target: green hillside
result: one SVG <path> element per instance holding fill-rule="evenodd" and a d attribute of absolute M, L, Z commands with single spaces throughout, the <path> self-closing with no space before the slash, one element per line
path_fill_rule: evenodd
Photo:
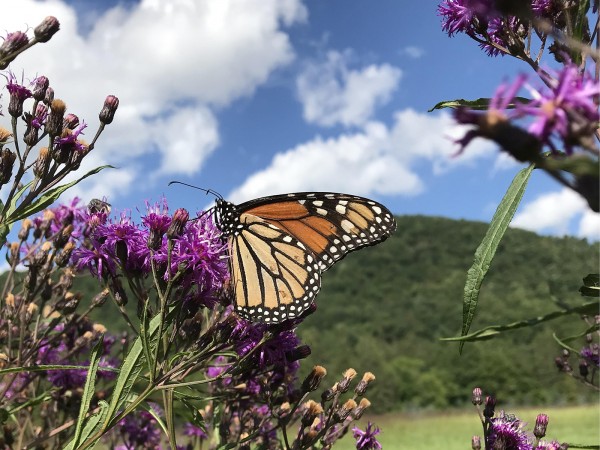
<path fill-rule="evenodd" d="M 334 377 L 350 365 L 360 372 L 371 370 L 378 378 L 369 396 L 377 410 L 448 407 L 469 402 L 471 387 L 480 386 L 487 392 L 496 392 L 500 400 L 523 404 L 589 401 L 597 397 L 555 369 L 554 359 L 560 352 L 551 335 L 556 328 L 563 337 L 582 330 L 582 320 L 572 317 L 529 329 L 515 331 L 489 341 L 466 345 L 462 356 L 458 355 L 458 344 L 440 342 L 438 338 L 459 335 L 462 316 L 462 294 L 467 270 L 472 263 L 474 251 L 485 233 L 487 224 L 420 216 L 398 217 L 398 229 L 394 236 L 383 244 L 350 255 L 325 274 L 317 311 L 303 323 L 299 330 L 303 340 L 311 346 L 313 353 L 309 361 L 315 364 L 322 361 Z M 582 301 L 578 291 L 583 275 L 598 271 L 598 247 L 578 239 L 541 237 L 531 232 L 510 229 L 506 235 L 483 285 L 478 312 L 471 329 L 532 317 L 558 309 L 553 298 L 573 306 Z"/>
<path fill-rule="evenodd" d="M 303 364 L 306 372 L 316 363 L 326 366 L 330 375 L 324 381 L 332 384 L 346 368 L 353 367 L 360 373 L 371 370 L 378 378 L 368 393 L 374 411 L 444 408 L 469 403 L 471 389 L 476 386 L 498 394 L 500 407 L 503 401 L 519 404 L 562 403 L 593 401 L 597 397 L 555 369 L 554 358 L 561 352 L 551 336 L 556 329 L 562 337 L 582 331 L 582 321 L 575 317 L 558 320 L 542 326 L 512 332 L 494 340 L 466 345 L 462 356 L 458 355 L 458 344 L 440 342 L 438 338 L 458 335 L 461 326 L 463 285 L 475 250 L 485 233 L 487 224 L 421 216 L 398 217 L 398 232 L 384 244 L 349 255 L 325 274 L 316 312 L 299 327 L 299 334 L 312 349 L 312 356 Z M 574 306 L 581 302 L 578 291 L 583 275 L 598 271 L 598 247 L 580 239 L 542 237 L 530 232 L 510 229 L 506 235 L 482 289 L 478 313 L 473 323 L 472 330 L 488 325 L 510 322 L 543 314 L 559 308 L 553 298 Z M 125 327 L 113 304 L 107 303 L 96 319 L 115 328 L 120 323 Z M 82 277 L 76 287 L 88 293 L 98 287 L 94 279 Z"/>

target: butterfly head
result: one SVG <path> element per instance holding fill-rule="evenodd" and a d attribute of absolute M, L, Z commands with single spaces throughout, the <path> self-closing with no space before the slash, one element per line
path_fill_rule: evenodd
<path fill-rule="evenodd" d="M 236 205 L 221 198 L 216 199 L 215 216 L 215 221 L 217 226 L 225 236 L 234 234 L 240 227 L 240 222 L 238 209 Z"/>

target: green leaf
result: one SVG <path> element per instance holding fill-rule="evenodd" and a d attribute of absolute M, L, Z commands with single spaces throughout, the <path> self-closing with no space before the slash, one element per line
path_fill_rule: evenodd
<path fill-rule="evenodd" d="M 583 280 L 584 285 L 580 287 L 579 291 L 582 296 L 600 298 L 600 274 L 588 274 Z"/>
<path fill-rule="evenodd" d="M 88 370 L 90 366 L 86 365 L 55 365 L 37 365 L 33 366 L 13 367 L 5 369 L 0 370 L 0 375 L 3 375 L 11 373 L 28 372 L 41 372 L 51 370 Z M 118 369 L 111 368 L 106 368 L 102 369 L 108 371 L 118 372 Z"/>
<path fill-rule="evenodd" d="M 8 217 L 7 222 L 12 223 L 30 216 L 46 208 L 56 201 L 64 191 L 77 184 L 88 177 L 97 173 L 106 168 L 115 168 L 109 165 L 104 165 L 90 171 L 78 179 L 71 182 L 51 189 L 44 193 L 35 201 L 29 205 L 25 206 L 20 212 L 19 208 L 12 214 Z"/>
<path fill-rule="evenodd" d="M 521 200 L 534 167 L 533 163 L 527 168 L 519 171 L 513 180 L 494 215 L 484 238 L 475 253 L 473 264 L 467 273 L 467 278 L 464 289 L 463 310 L 463 323 L 461 333 L 463 337 L 467 335 L 476 311 L 480 289 L 483 281 L 488 271 L 499 244 L 511 221 Z M 463 351 L 464 341 L 460 342 L 459 352 Z"/>
<path fill-rule="evenodd" d="M 6 409 L 2 408 L 0 408 L 0 424 L 4 424 L 8 419 L 10 415 L 8 411 Z"/>
<path fill-rule="evenodd" d="M 106 417 L 108 410 L 108 403 L 105 401 L 98 401 L 99 411 L 95 414 L 89 417 L 86 423 L 81 432 L 80 438 L 80 442 L 84 442 L 93 434 L 100 430 L 103 423 Z M 72 439 L 64 449 L 65 450 L 74 450 L 80 448 L 76 445 L 74 440 Z M 97 439 L 89 445 L 85 447 L 89 448 L 93 448 L 100 438 Z"/>
<path fill-rule="evenodd" d="M 83 429 L 83 425 L 90 407 L 91 402 L 95 392 L 95 383 L 101 355 L 102 355 L 104 339 L 102 335 L 93 348 L 90 355 L 90 364 L 85 384 L 82 395 L 79 413 L 74 436 L 72 440 L 75 449 L 81 441 L 81 436 Z"/>
<path fill-rule="evenodd" d="M 479 98 L 475 100 L 458 99 L 443 101 L 438 103 L 428 110 L 429 113 L 435 110 L 449 108 L 456 109 L 460 107 L 465 107 L 472 110 L 484 110 L 488 109 L 491 99 L 489 98 Z M 527 103 L 531 100 L 523 97 L 514 97 L 520 103 Z M 507 105 L 507 109 L 511 109 L 516 107 L 517 102 L 512 102 Z"/>
<path fill-rule="evenodd" d="M 116 381 L 103 427 L 104 429 L 108 426 L 114 415 L 122 406 L 128 398 L 129 394 L 141 371 L 144 362 L 142 341 L 138 336 L 135 340 L 121 366 L 119 375 Z M 148 334 L 151 338 L 156 336 L 160 321 L 160 315 L 156 315 L 150 322 L 148 329 Z M 157 345 L 155 341 L 153 345 Z"/>
<path fill-rule="evenodd" d="M 32 180 L 23 186 L 16 192 L 8 206 L 8 208 L 5 212 L 5 217 L 9 216 L 15 211 L 17 202 L 21 197 L 26 190 L 32 185 L 35 180 Z"/>
<path fill-rule="evenodd" d="M 515 322 L 509 324 L 489 326 L 469 334 L 455 337 L 439 339 L 443 341 L 449 341 L 470 342 L 486 340 L 490 339 L 504 332 L 522 328 L 534 326 L 566 315 L 577 314 L 591 314 L 598 309 L 597 302 L 591 302 L 576 307 L 555 311 L 545 315 L 533 318 Z"/>

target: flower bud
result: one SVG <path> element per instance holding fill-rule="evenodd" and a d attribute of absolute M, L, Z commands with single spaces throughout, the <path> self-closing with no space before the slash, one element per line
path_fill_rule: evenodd
<path fill-rule="evenodd" d="M 345 393 L 349 388 L 351 380 L 355 377 L 357 373 L 354 369 L 350 368 L 345 371 L 343 375 L 343 379 L 339 382 L 338 389 L 340 392 Z"/>
<path fill-rule="evenodd" d="M 0 59 L 2 59 L 2 68 L 5 68 L 16 56 L 20 50 L 27 46 L 29 42 L 28 36 L 24 33 L 20 31 L 16 31 L 8 34 L 4 41 L 0 46 Z"/>
<path fill-rule="evenodd" d="M 20 261 L 19 246 L 20 248 L 19 243 L 15 242 L 13 242 L 12 244 L 11 242 L 9 249 L 10 259 L 9 261 L 11 265 L 16 265 Z"/>
<path fill-rule="evenodd" d="M 74 227 L 72 224 L 67 225 L 58 232 L 55 238 L 53 243 L 55 248 L 59 249 L 64 247 L 68 243 L 72 233 L 73 233 Z"/>
<path fill-rule="evenodd" d="M 13 137 L 12 136 L 12 133 L 7 130 L 6 128 L 2 127 L 0 127 L 0 148 L 5 144 L 8 142 L 9 138 Z"/>
<path fill-rule="evenodd" d="M 22 222 L 21 228 L 18 234 L 18 236 L 19 240 L 23 241 L 27 240 L 30 231 L 33 224 L 33 222 L 29 219 L 24 219 Z"/>
<path fill-rule="evenodd" d="M 110 95 L 106 97 L 102 110 L 99 114 L 99 118 L 100 122 L 106 125 L 110 124 L 113 121 L 115 113 L 119 105 L 119 100 L 115 95 Z"/>
<path fill-rule="evenodd" d="M 45 95 L 43 101 L 47 106 L 50 106 L 54 99 L 54 90 L 52 87 L 48 87 L 46 90 Z"/>
<path fill-rule="evenodd" d="M 548 423 L 549 419 L 547 415 L 545 414 L 539 414 L 536 418 L 536 420 L 533 432 L 536 438 L 540 439 L 545 436 Z"/>
<path fill-rule="evenodd" d="M 481 388 L 474 388 L 472 392 L 472 404 L 475 405 L 482 405 L 482 392 Z"/>
<path fill-rule="evenodd" d="M 43 43 L 49 41 L 54 34 L 59 31 L 60 27 L 60 23 L 56 18 L 52 16 L 48 16 L 36 27 L 34 29 L 34 35 L 37 41 Z"/>
<path fill-rule="evenodd" d="M 11 116 L 16 118 L 20 117 L 23 113 L 23 105 L 25 100 L 31 97 L 31 92 L 24 86 L 17 84 L 13 76 L 9 77 L 9 82 L 6 87 L 10 95 L 8 111 Z"/>
<path fill-rule="evenodd" d="M 343 422 L 349 415 L 357 406 L 356 402 L 352 399 L 348 399 L 334 414 L 334 417 L 337 422 Z"/>
<path fill-rule="evenodd" d="M 176 238 L 182 234 L 189 218 L 189 214 L 184 208 L 179 208 L 174 212 L 172 220 L 166 234 L 169 239 Z"/>
<path fill-rule="evenodd" d="M 12 177 L 12 173 L 16 157 L 15 153 L 8 149 L 3 149 L 0 154 L 0 185 L 8 183 Z"/>
<path fill-rule="evenodd" d="M 588 376 L 589 372 L 589 365 L 587 361 L 583 359 L 579 361 L 579 372 L 582 377 L 585 378 Z"/>
<path fill-rule="evenodd" d="M 47 90 L 49 86 L 49 81 L 47 77 L 43 76 L 38 76 L 33 82 L 32 97 L 37 101 L 42 101 L 44 98 Z"/>
<path fill-rule="evenodd" d="M 302 384 L 302 391 L 308 393 L 316 390 L 320 384 L 322 380 L 327 373 L 326 369 L 323 366 L 315 365 L 309 375 L 305 379 Z"/>
<path fill-rule="evenodd" d="M 366 372 L 363 376 L 361 380 L 357 385 L 354 391 L 358 396 L 363 396 L 366 391 L 370 383 L 374 381 L 375 380 L 375 376 L 374 374 L 370 372 Z"/>
<path fill-rule="evenodd" d="M 489 419 L 493 417 L 494 415 L 495 410 L 496 400 L 495 396 L 491 395 L 490 396 L 486 396 L 485 401 L 485 405 L 483 413 L 484 417 L 488 418 Z"/>
<path fill-rule="evenodd" d="M 92 299 L 92 305 L 95 307 L 101 307 L 106 301 L 109 295 L 109 289 L 105 288 Z"/>
<path fill-rule="evenodd" d="M 301 345 L 290 351 L 285 351 L 285 357 L 288 362 L 292 362 L 307 358 L 311 353 L 311 348 L 307 345 Z"/>
<path fill-rule="evenodd" d="M 302 418 L 301 422 L 303 427 L 309 426 L 313 421 L 315 417 L 323 413 L 323 409 L 320 404 L 319 404 L 313 400 L 309 400 L 304 404 L 305 412 Z"/>
<path fill-rule="evenodd" d="M 66 111 L 66 104 L 62 100 L 58 99 L 53 99 L 50 105 L 50 113 L 47 120 L 45 131 L 49 133 L 49 135 L 55 137 L 61 135 L 63 126 L 64 115 Z"/>
<path fill-rule="evenodd" d="M 68 129 L 73 130 L 79 125 L 79 118 L 75 114 L 69 113 L 64 118 L 63 123 L 63 127 Z"/>
<path fill-rule="evenodd" d="M 472 442 L 471 440 L 472 450 L 481 450 L 481 444 L 480 437 L 478 436 L 472 436 Z"/>
<path fill-rule="evenodd" d="M 352 416 L 355 420 L 359 420 L 362 416 L 365 410 L 369 407 L 370 407 L 371 403 L 367 398 L 362 398 L 359 403 L 357 407 L 352 411 Z"/>
<path fill-rule="evenodd" d="M 64 246 L 60 253 L 56 256 L 55 261 L 58 267 L 65 267 L 68 263 L 70 259 L 72 253 L 76 245 L 72 242 L 67 242 Z"/>
<path fill-rule="evenodd" d="M 338 383 L 336 383 L 333 387 L 326 390 L 322 392 L 321 397 L 321 399 L 323 403 L 330 400 L 334 398 L 335 394 L 337 393 L 337 389 Z"/>

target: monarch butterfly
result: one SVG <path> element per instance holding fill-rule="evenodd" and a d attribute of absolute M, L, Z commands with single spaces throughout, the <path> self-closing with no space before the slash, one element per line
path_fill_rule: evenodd
<path fill-rule="evenodd" d="M 218 194 L 214 210 L 215 222 L 228 243 L 230 276 L 235 298 L 235 311 L 246 320 L 273 324 L 297 317 L 311 305 L 320 289 L 321 274 L 350 252 L 366 246 L 374 245 L 387 239 L 396 229 L 396 223 L 390 211 L 382 205 L 370 199 L 340 193 L 306 192 L 270 196 L 256 199 L 237 205 L 226 201 Z"/>

